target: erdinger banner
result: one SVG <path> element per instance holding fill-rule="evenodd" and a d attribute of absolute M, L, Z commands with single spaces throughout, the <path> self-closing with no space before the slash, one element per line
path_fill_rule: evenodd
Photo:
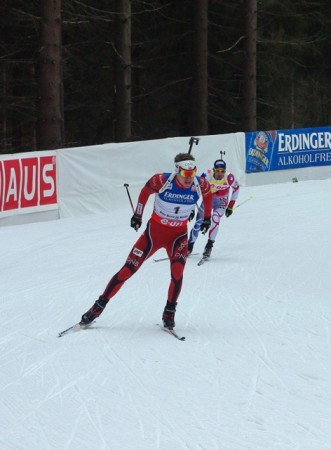
<path fill-rule="evenodd" d="M 300 168 L 331 165 L 331 127 L 324 128 L 263 131 L 245 133 L 246 157 L 246 173 Z"/>
<path fill-rule="evenodd" d="M 54 209 L 58 209 L 57 200 L 56 175 L 56 152 L 33 152 L 16 155 L 6 155 L 0 156 L 0 217 L 15 214 L 43 211 Z"/>

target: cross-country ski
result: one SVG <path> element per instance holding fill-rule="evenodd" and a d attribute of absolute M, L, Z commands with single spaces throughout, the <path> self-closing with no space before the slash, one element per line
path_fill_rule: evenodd
<path fill-rule="evenodd" d="M 168 334 L 172 335 L 175 338 L 181 341 L 185 341 L 186 338 L 183 336 L 178 335 L 173 329 L 170 329 L 166 328 L 159 324 L 157 324 L 160 328 L 160 329 Z"/>
<path fill-rule="evenodd" d="M 197 264 L 199 266 L 203 265 L 205 262 L 209 260 L 209 257 L 207 256 L 203 256 Z"/>
<path fill-rule="evenodd" d="M 77 323 L 66 329 L 58 333 L 58 337 L 61 337 L 67 334 L 82 330 L 83 330 L 90 327 L 94 322 L 93 322 L 88 325 L 82 325 L 79 323 Z"/>

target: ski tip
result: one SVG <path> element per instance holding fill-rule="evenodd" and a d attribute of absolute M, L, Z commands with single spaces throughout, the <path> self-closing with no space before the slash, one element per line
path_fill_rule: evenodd
<path fill-rule="evenodd" d="M 82 328 L 80 324 L 81 323 L 76 323 L 76 324 L 58 333 L 58 337 L 62 337 L 69 333 L 76 331 Z"/>

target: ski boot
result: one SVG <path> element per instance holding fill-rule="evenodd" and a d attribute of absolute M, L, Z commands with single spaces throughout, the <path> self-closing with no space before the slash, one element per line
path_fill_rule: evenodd
<path fill-rule="evenodd" d="M 177 303 L 171 303 L 167 302 L 167 303 L 164 310 L 162 318 L 164 328 L 171 330 L 175 327 L 175 321 L 174 321 Z"/>
<path fill-rule="evenodd" d="M 209 238 L 208 241 L 206 245 L 203 253 L 203 257 L 208 258 L 211 256 L 211 252 L 213 247 L 214 241 L 210 240 Z"/>
<path fill-rule="evenodd" d="M 190 242 L 188 242 L 188 256 L 192 253 L 194 245 L 194 243 Z"/>
<path fill-rule="evenodd" d="M 80 324 L 82 326 L 86 326 L 90 324 L 98 317 L 99 317 L 102 312 L 107 304 L 109 300 L 105 297 L 101 296 L 99 298 L 89 310 L 82 316 Z"/>

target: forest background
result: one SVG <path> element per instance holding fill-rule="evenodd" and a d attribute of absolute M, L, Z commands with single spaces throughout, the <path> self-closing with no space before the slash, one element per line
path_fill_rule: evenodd
<path fill-rule="evenodd" d="M 0 153 L 12 153 L 181 136 L 234 133 L 244 131 L 330 126 L 331 108 L 330 80 L 331 58 L 331 2 L 327 0 L 293 0 L 289 3 L 278 0 L 184 0 L 178 1 L 140 0 L 2 0 L 0 8 L 0 63 L 1 67 L 0 90 Z"/>

